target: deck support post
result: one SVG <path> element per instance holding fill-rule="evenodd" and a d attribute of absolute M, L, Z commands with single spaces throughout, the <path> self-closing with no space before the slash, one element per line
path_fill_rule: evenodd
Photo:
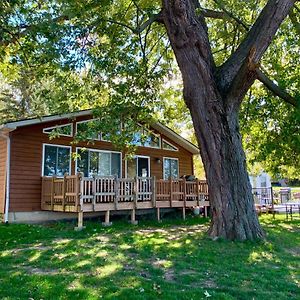
<path fill-rule="evenodd" d="M 157 215 L 157 221 L 160 222 L 161 222 L 160 213 L 160 207 L 157 207 L 157 213 L 156 211 Z"/>
<path fill-rule="evenodd" d="M 204 209 L 204 217 L 207 218 L 208 216 L 207 206 L 205 204 Z"/>
<path fill-rule="evenodd" d="M 102 226 L 107 227 L 112 225 L 112 222 L 110 222 L 110 212 L 108 209 L 105 213 L 105 222 L 102 222 Z"/>
<path fill-rule="evenodd" d="M 83 211 L 79 211 L 78 214 L 78 226 L 74 228 L 75 230 L 76 231 L 80 231 L 86 227 L 84 226 L 83 225 Z"/>
<path fill-rule="evenodd" d="M 187 219 L 186 218 L 186 209 L 187 208 L 183 207 L 183 212 L 182 210 L 183 214 L 183 220 Z"/>
<path fill-rule="evenodd" d="M 132 209 L 131 212 L 131 218 L 130 223 L 133 225 L 137 225 L 138 223 L 137 219 L 136 221 L 135 209 Z"/>

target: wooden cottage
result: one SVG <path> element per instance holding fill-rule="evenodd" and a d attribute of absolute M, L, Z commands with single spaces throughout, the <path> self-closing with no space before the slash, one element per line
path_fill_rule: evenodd
<path fill-rule="evenodd" d="M 142 143 L 137 132 L 135 143 L 139 146 L 134 159 L 126 161 L 122 152 L 116 151 L 112 144 L 104 134 L 96 133 L 90 137 L 93 141 L 86 142 L 72 143 L 75 136 L 86 130 L 87 123 L 92 121 L 92 114 L 90 110 L 61 115 L 55 115 L 6 123 L 0 126 L 0 212 L 5 222 L 27 222 L 59 219 L 77 216 L 81 226 L 83 213 L 105 212 L 107 224 L 109 220 L 109 212 L 130 210 L 134 222 L 136 209 L 158 209 L 166 207 L 178 207 L 182 208 L 200 205 L 207 206 L 207 188 L 206 183 L 198 180 L 188 181 L 181 177 L 184 175 L 193 175 L 193 155 L 200 153 L 198 148 L 188 141 L 177 134 L 169 128 L 159 123 L 154 124 L 148 134 L 146 141 Z M 49 138 L 54 129 L 57 133 L 54 139 Z"/>

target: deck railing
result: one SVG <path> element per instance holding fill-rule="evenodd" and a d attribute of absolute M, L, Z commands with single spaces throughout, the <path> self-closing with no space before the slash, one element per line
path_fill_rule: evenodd
<path fill-rule="evenodd" d="M 72 212 L 87 211 L 98 211 L 151 208 L 176 207 L 208 206 L 208 187 L 206 181 L 194 180 L 196 181 L 186 181 L 185 179 L 167 180 L 157 180 L 153 177 L 119 178 L 111 176 L 95 176 L 91 178 L 84 177 L 79 174 L 70 176 L 66 174 L 63 178 L 51 177 L 42 177 L 42 192 L 41 203 L 42 209 L 47 210 Z"/>

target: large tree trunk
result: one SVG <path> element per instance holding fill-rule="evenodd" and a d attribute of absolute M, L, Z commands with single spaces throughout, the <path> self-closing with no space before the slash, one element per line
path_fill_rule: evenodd
<path fill-rule="evenodd" d="M 264 235 L 260 226 L 254 206 L 250 183 L 246 169 L 245 156 L 242 146 L 238 122 L 239 99 L 234 99 L 234 93 L 230 93 L 230 100 L 227 95 L 219 90 L 215 74 L 216 70 L 213 60 L 204 21 L 195 17 L 192 6 L 189 1 L 174 0 L 174 1 L 165 0 L 163 13 L 164 23 L 182 75 L 184 87 L 184 99 L 191 113 L 198 142 L 207 177 L 212 215 L 212 220 L 209 234 L 215 238 L 221 237 L 232 240 L 261 239 Z"/>
<path fill-rule="evenodd" d="M 199 103 L 199 99 L 189 100 L 190 108 L 195 128 L 206 173 L 209 189 L 209 193 L 211 205 L 212 220 L 209 234 L 213 237 L 220 237 L 232 240 L 261 239 L 264 235 L 259 223 L 255 209 L 248 175 L 246 169 L 245 155 L 242 147 L 238 124 L 238 111 L 233 111 L 230 113 L 221 114 L 217 113 L 213 105 L 206 105 L 206 110 L 204 114 L 202 108 L 194 104 Z M 208 122 L 207 115 L 210 119 Z M 204 126 L 201 124 L 208 123 Z"/>

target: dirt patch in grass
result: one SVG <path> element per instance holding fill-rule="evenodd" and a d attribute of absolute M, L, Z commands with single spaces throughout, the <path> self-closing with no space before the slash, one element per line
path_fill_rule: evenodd
<path fill-rule="evenodd" d="M 36 250 L 41 251 L 45 251 L 53 249 L 53 247 L 51 246 L 35 245 L 37 246 L 31 246 L 24 248 L 16 248 L 11 250 L 12 253 L 16 254 L 20 252 L 27 251 Z"/>
<path fill-rule="evenodd" d="M 22 268 L 26 273 L 36 275 L 68 275 L 71 273 L 66 271 L 51 269 L 44 269 L 28 266 L 23 266 Z"/>
<path fill-rule="evenodd" d="M 174 271 L 175 270 L 169 269 L 167 270 L 165 270 L 164 274 L 163 278 L 164 276 L 165 281 L 169 282 L 170 284 L 171 282 L 174 283 L 176 282 L 176 277 Z"/>

